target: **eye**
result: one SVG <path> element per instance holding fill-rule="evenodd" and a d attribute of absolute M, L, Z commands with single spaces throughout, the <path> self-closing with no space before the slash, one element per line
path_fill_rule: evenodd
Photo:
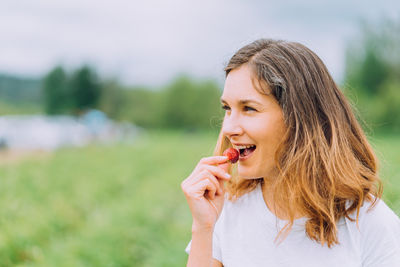
<path fill-rule="evenodd" d="M 222 105 L 222 107 L 221 108 L 226 111 L 231 109 L 230 108 L 230 107 L 226 105 Z"/>
<path fill-rule="evenodd" d="M 257 110 L 253 108 L 248 106 L 244 106 L 243 110 L 244 109 L 246 111 L 257 111 Z"/>

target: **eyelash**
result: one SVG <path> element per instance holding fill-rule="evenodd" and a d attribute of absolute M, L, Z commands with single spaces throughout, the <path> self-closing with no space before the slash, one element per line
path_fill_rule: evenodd
<path fill-rule="evenodd" d="M 244 106 L 243 110 L 244 109 L 246 111 L 257 111 L 257 110 L 253 108 L 248 106 Z M 224 105 L 223 104 L 222 109 L 226 110 L 224 111 L 230 110 L 230 107 L 226 105 Z"/>

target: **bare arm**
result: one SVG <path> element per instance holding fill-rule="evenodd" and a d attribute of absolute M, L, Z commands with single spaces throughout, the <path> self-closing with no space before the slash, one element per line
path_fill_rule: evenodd
<path fill-rule="evenodd" d="M 192 231 L 192 240 L 190 252 L 188 260 L 187 267 L 210 267 L 212 262 L 212 248 L 213 228 L 201 228 L 197 229 L 193 228 Z"/>
<path fill-rule="evenodd" d="M 222 267 L 223 265 L 217 260 L 212 258 L 212 248 L 213 228 L 203 229 L 192 229 L 192 240 L 190 252 L 187 267 L 194 267 L 192 266 L 200 267 L 205 266 L 210 267 L 208 266 L 215 267 Z"/>
<path fill-rule="evenodd" d="M 212 156 L 214 157 L 203 158 L 196 167 L 190 176 L 182 182 L 181 187 L 186 197 L 191 210 L 193 219 L 192 232 L 192 241 L 187 266 L 192 267 L 194 266 L 199 267 L 222 266 L 217 264 L 212 257 L 213 233 L 215 224 L 223 208 L 224 200 L 224 180 L 229 180 L 231 176 L 227 173 L 228 167 L 227 163 L 228 158 L 224 156 Z"/>

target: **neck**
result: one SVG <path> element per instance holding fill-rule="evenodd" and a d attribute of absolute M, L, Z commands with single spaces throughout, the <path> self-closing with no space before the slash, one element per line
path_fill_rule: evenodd
<path fill-rule="evenodd" d="M 285 220 L 287 219 L 282 209 L 279 209 L 276 204 L 273 198 L 271 181 L 264 178 L 264 182 L 262 184 L 262 193 L 264 201 L 269 210 L 277 217 L 280 219 L 284 219 Z"/>
<path fill-rule="evenodd" d="M 277 217 L 282 220 L 289 220 L 289 215 L 287 209 L 286 211 L 284 207 L 274 200 L 273 195 L 273 188 L 272 181 L 269 179 L 265 179 L 264 177 L 264 181 L 262 184 L 262 192 L 264 201 L 269 210 Z M 298 213 L 295 214 L 295 219 L 303 217 Z"/>

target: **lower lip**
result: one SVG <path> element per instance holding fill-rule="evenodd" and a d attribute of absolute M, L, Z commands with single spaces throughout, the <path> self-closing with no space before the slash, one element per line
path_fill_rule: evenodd
<path fill-rule="evenodd" d="M 249 155 L 245 156 L 239 156 L 239 161 L 242 161 L 240 162 L 244 161 L 252 156 L 255 151 L 254 149 Z"/>

